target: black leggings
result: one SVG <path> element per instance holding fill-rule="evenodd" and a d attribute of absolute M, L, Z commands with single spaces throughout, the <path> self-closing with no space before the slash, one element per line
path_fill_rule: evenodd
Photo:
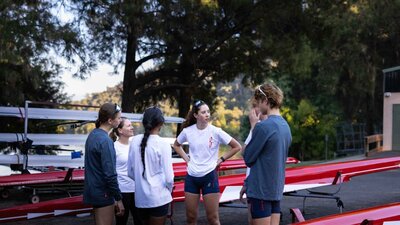
<path fill-rule="evenodd" d="M 132 214 L 133 218 L 134 225 L 142 225 L 141 221 L 139 217 L 138 210 L 135 205 L 135 193 L 121 193 L 123 198 L 122 199 L 123 204 L 125 209 L 125 212 L 123 216 L 116 216 L 116 225 L 126 225 L 129 217 L 130 212 Z"/>

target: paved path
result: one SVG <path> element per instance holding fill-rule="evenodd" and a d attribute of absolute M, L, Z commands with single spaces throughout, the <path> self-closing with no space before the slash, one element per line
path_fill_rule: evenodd
<path fill-rule="evenodd" d="M 395 202 L 400 202 L 400 170 L 389 171 L 366 175 L 354 178 L 349 182 L 343 184 L 338 195 L 344 203 L 344 211 L 349 211 Z M 327 215 L 339 213 L 335 200 L 325 199 L 306 199 L 305 219 L 315 218 Z M 94 225 L 94 220 L 90 217 L 79 218 L 70 216 L 72 217 L 62 217 L 39 219 L 33 220 L 28 222 L 26 221 L 7 223 L 11 225 L 20 225 L 24 224 L 41 225 L 59 224 L 68 225 Z M 220 211 L 221 225 L 243 225 L 247 224 L 247 209 L 243 208 L 231 208 L 221 207 Z M 289 212 L 289 208 L 302 208 L 303 199 L 294 197 L 284 197 L 282 204 L 282 210 L 283 216 L 281 224 L 289 224 L 291 219 Z M 185 225 L 185 212 L 183 203 L 178 203 L 174 205 L 174 225 Z M 200 206 L 198 225 L 203 225 L 207 224 L 204 209 Z M 400 156 L 400 151 L 395 152 L 389 152 L 375 155 L 369 158 L 396 156 Z M 313 189 L 314 190 L 329 192 L 333 192 L 337 190 L 338 186 L 329 186 Z M 0 205 L 1 208 L 6 204 L 3 199 Z M 360 158 L 364 158 L 364 156 L 357 156 L 350 159 Z M 12 204 L 23 204 L 23 202 L 15 202 Z M 342 161 L 347 159 L 339 159 Z M 131 220 L 129 224 L 133 224 Z M 171 224 L 169 221 L 167 224 Z"/>

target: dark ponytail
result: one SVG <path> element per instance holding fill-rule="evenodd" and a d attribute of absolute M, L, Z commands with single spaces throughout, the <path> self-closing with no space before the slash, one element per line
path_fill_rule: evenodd
<path fill-rule="evenodd" d="M 95 127 L 98 128 L 99 128 L 101 124 L 99 119 L 96 119 L 95 123 Z"/>
<path fill-rule="evenodd" d="M 145 127 L 145 130 L 142 141 L 140 147 L 141 145 L 141 158 L 144 170 L 143 168 L 143 172 L 142 175 L 144 178 L 144 173 L 146 168 L 145 163 L 145 150 L 147 143 L 148 138 L 150 135 L 151 127 Z"/>
<path fill-rule="evenodd" d="M 192 105 L 192 107 L 190 111 L 188 113 L 185 119 L 185 120 L 182 125 L 182 130 L 187 127 L 188 127 L 196 123 L 197 121 L 197 120 L 194 116 L 194 114 L 199 112 L 201 106 L 207 104 L 204 101 L 200 100 L 195 100 Z"/>
<path fill-rule="evenodd" d="M 164 118 L 161 110 L 158 108 L 154 106 L 145 110 L 142 121 L 144 128 L 144 133 L 143 138 L 140 145 L 141 149 L 141 158 L 143 165 L 143 171 L 142 176 L 145 177 L 145 171 L 146 167 L 145 162 L 145 150 L 150 133 L 153 129 L 163 124 L 164 122 Z"/>

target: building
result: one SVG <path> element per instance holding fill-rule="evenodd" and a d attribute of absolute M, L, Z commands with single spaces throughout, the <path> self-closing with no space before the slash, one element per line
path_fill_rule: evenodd
<path fill-rule="evenodd" d="M 396 67 L 390 68 L 383 70 L 384 76 L 384 90 L 383 113 L 383 150 L 400 150 L 400 66 Z"/>

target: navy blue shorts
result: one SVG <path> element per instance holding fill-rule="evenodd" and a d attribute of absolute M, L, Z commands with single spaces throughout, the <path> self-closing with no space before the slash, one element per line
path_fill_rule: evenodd
<path fill-rule="evenodd" d="M 269 217 L 274 213 L 279 213 L 281 212 L 280 205 L 280 201 L 270 201 L 252 198 L 248 198 L 248 202 L 250 205 L 250 210 L 252 218 L 255 219 Z"/>
<path fill-rule="evenodd" d="M 149 218 L 150 217 L 162 217 L 167 215 L 170 203 L 157 207 L 149 208 L 138 208 L 140 217 L 145 220 Z"/>
<path fill-rule="evenodd" d="M 116 204 L 114 203 L 105 203 L 103 204 L 99 204 L 93 205 L 91 206 L 95 209 L 104 207 Z"/>
<path fill-rule="evenodd" d="M 214 170 L 202 177 L 195 177 L 188 175 L 186 175 L 185 182 L 184 191 L 190 193 L 196 194 L 200 194 L 200 189 L 203 195 L 204 195 L 212 193 L 219 193 L 219 184 L 217 170 Z"/>

